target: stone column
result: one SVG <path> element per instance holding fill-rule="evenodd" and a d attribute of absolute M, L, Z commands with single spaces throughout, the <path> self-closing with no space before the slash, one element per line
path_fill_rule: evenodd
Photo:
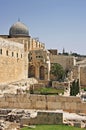
<path fill-rule="evenodd" d="M 28 41 L 24 41 L 24 67 L 25 75 L 25 79 L 29 78 L 28 77 Z"/>
<path fill-rule="evenodd" d="M 80 68 L 81 66 L 79 64 L 78 69 L 78 73 L 79 85 L 80 91 L 81 93 L 81 89 L 80 78 L 81 78 L 80 75 Z"/>
<path fill-rule="evenodd" d="M 50 60 L 49 60 L 45 63 L 47 63 L 47 80 L 50 80 Z"/>
<path fill-rule="evenodd" d="M 36 64 L 35 67 L 35 75 L 38 80 L 40 79 L 39 74 L 39 64 Z"/>

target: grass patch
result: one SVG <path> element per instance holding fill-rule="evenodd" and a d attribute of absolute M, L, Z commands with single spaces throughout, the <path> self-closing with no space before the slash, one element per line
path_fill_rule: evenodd
<path fill-rule="evenodd" d="M 64 91 L 65 90 L 59 89 L 57 89 L 49 87 L 44 87 L 40 88 L 36 90 L 34 90 L 35 95 L 36 93 L 39 94 L 49 94 L 47 95 L 52 94 L 50 95 L 55 94 L 59 95 L 57 94 L 62 93 L 63 95 Z"/>
<path fill-rule="evenodd" d="M 23 128 L 20 130 L 32 130 L 30 129 L 37 130 L 83 130 L 81 128 L 71 127 L 73 126 L 61 125 L 36 125 L 36 128 L 31 128 L 25 127 L 27 128 Z"/>

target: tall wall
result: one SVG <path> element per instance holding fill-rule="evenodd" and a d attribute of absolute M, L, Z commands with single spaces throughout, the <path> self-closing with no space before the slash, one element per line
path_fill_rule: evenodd
<path fill-rule="evenodd" d="M 7 37 L 8 40 L 18 42 L 24 44 L 26 42 L 28 42 L 28 50 L 35 50 L 44 49 L 45 48 L 45 44 L 41 42 L 39 42 L 39 40 L 31 38 L 30 36 L 26 37 L 22 36 L 24 37 L 15 37 L 9 38 Z"/>
<path fill-rule="evenodd" d="M 79 67 L 78 66 L 74 66 L 72 70 L 73 72 L 73 78 L 75 79 L 79 78 Z"/>
<path fill-rule="evenodd" d="M 82 100 L 78 97 L 69 97 L 69 96 L 67 97 L 55 95 L 56 96 L 51 95 L 53 96 L 49 95 L 50 96 L 46 95 L 34 95 L 26 94 L 20 95 L 22 94 L 17 95 L 13 95 L 8 94 L 6 95 L 2 96 L 4 97 L 0 97 L 0 108 L 12 108 L 27 109 L 34 109 L 49 110 L 53 110 L 60 109 L 70 112 L 82 113 L 86 113 L 86 103 L 81 101 Z"/>
<path fill-rule="evenodd" d="M 81 87 L 86 87 L 86 66 L 82 66 L 78 65 L 76 66 L 74 66 L 73 71 L 73 78 L 76 79 L 80 79 L 80 83 Z"/>
<path fill-rule="evenodd" d="M 23 68 L 24 70 L 22 60 L 13 58 L 6 57 L 8 58 L 4 57 L 1 57 L 0 55 L 0 83 L 7 83 L 20 80 L 24 78 L 24 73 L 23 73 L 24 71 Z"/>
<path fill-rule="evenodd" d="M 20 80 L 24 78 L 24 52 L 23 48 L 24 48 L 22 44 L 17 43 L 17 45 L 15 42 L 11 42 L 4 39 L 0 38 L 0 84 L 5 83 L 7 83 L 16 81 Z"/>
<path fill-rule="evenodd" d="M 82 87 L 86 87 L 86 66 L 82 67 L 80 67 L 80 83 Z"/>
<path fill-rule="evenodd" d="M 35 50 L 39 50 L 39 51 L 45 48 L 45 47 L 44 43 L 39 42 L 39 40 L 31 38 L 30 36 L 26 37 L 22 36 L 24 37 L 19 36 L 18 38 L 18 36 L 16 37 L 6 38 L 10 41 L 15 41 L 16 43 L 14 44 L 17 44 L 17 42 L 21 43 L 21 45 L 24 45 L 24 72 L 25 78 L 28 78 L 29 76 L 29 70 L 28 72 L 29 68 L 29 62 L 33 64 L 35 64 L 36 68 L 36 78 L 38 78 L 39 77 L 37 73 L 38 69 L 38 66 L 34 63 L 33 62 L 33 61 L 29 61 L 28 56 L 29 56 L 29 52 L 32 51 L 36 52 L 35 51 Z M 35 60 L 34 58 L 36 57 L 33 57 L 34 61 Z"/>
<path fill-rule="evenodd" d="M 73 56 L 69 56 L 59 55 L 50 55 L 50 59 L 51 63 L 58 63 L 62 65 L 64 69 L 71 69 L 75 64 L 75 60 Z"/>

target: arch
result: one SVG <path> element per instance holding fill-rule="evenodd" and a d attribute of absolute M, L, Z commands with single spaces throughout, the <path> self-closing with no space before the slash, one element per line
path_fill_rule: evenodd
<path fill-rule="evenodd" d="M 39 76 L 41 80 L 44 80 L 45 78 L 45 73 L 44 66 L 40 66 L 39 71 Z"/>
<path fill-rule="evenodd" d="M 32 65 L 30 67 L 29 65 L 28 76 L 29 77 L 35 77 L 35 67 L 36 66 Z"/>

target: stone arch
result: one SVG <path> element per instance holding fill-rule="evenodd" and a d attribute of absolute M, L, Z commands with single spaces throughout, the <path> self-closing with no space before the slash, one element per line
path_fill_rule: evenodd
<path fill-rule="evenodd" d="M 28 73 L 28 77 L 35 77 L 35 66 L 34 65 L 30 65 L 29 68 Z"/>
<path fill-rule="evenodd" d="M 46 79 L 45 78 L 45 71 L 44 66 L 40 66 L 39 71 L 39 78 L 42 80 Z"/>

